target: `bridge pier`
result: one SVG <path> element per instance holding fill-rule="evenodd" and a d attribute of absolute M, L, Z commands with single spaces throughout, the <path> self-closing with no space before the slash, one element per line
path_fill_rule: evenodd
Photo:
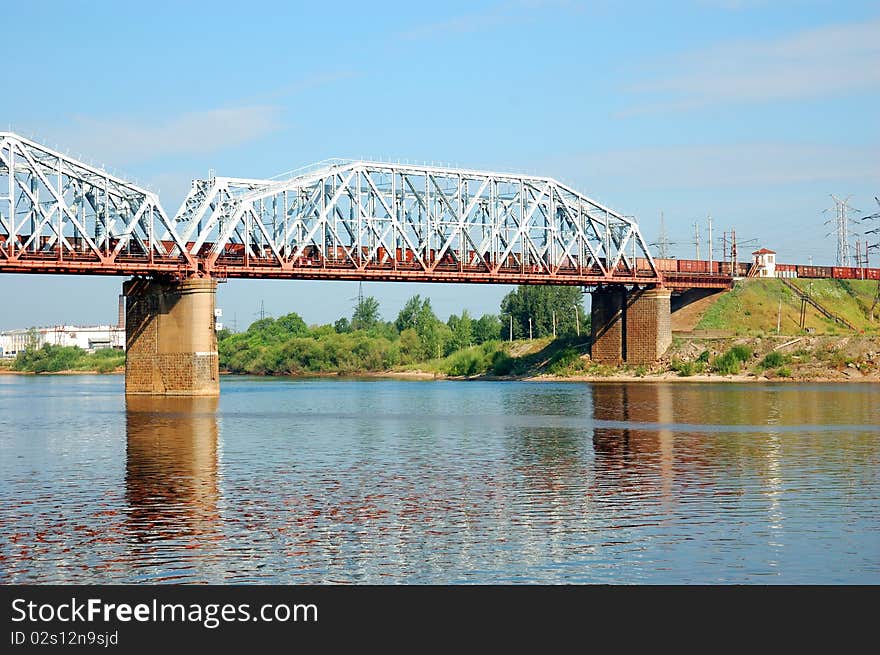
<path fill-rule="evenodd" d="M 624 287 L 598 287 L 592 294 L 591 358 L 596 362 L 610 365 L 629 364 L 650 364 L 657 360 L 670 347 L 672 340 L 670 302 L 671 292 L 664 288 L 634 289 L 628 293 Z"/>
<path fill-rule="evenodd" d="M 126 365 L 125 394 L 208 396 L 219 396 L 219 367 L 214 318 L 216 280 L 195 278 L 182 281 L 136 278 L 123 283 L 123 293 L 126 299 Z"/>

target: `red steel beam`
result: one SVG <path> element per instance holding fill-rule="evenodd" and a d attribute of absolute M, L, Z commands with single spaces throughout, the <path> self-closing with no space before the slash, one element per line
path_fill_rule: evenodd
<path fill-rule="evenodd" d="M 732 278 L 728 275 L 700 273 L 665 272 L 658 275 L 649 270 L 619 271 L 611 275 L 605 275 L 595 269 L 591 271 L 563 270 L 553 273 L 540 270 L 504 270 L 492 272 L 479 268 L 460 265 L 428 270 L 410 263 L 364 264 L 357 266 L 350 262 L 310 261 L 280 265 L 274 260 L 251 260 L 246 264 L 239 262 L 220 262 L 208 271 L 203 257 L 196 258 L 196 270 L 181 258 L 117 257 L 115 261 L 100 261 L 67 253 L 61 258 L 54 251 L 0 256 L 0 273 L 77 274 L 123 276 L 146 276 L 155 275 L 180 278 L 202 275 L 225 279 L 290 279 L 359 280 L 491 284 L 545 284 L 583 286 L 606 284 L 631 285 L 660 285 L 676 290 L 695 288 L 711 288 L 726 289 L 732 287 Z"/>

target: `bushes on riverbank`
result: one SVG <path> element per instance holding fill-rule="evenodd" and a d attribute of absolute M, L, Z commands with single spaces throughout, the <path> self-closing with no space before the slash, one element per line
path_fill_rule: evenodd
<path fill-rule="evenodd" d="M 125 365 L 125 355 L 123 351 L 109 348 L 96 350 L 93 354 L 75 346 L 61 346 L 46 344 L 39 348 L 29 348 L 18 353 L 12 365 L 13 371 L 40 373 L 66 371 L 96 371 L 100 373 L 109 373 Z"/>
<path fill-rule="evenodd" d="M 589 322 L 579 305 L 583 293 L 561 292 L 554 287 L 543 287 L 525 294 L 531 303 L 521 303 L 513 309 L 510 299 L 524 294 L 512 291 L 501 305 L 506 319 L 503 324 L 498 315 L 486 314 L 476 320 L 465 310 L 459 315 L 454 314 L 444 323 L 434 313 L 430 300 L 416 295 L 405 304 L 394 321 L 385 322 L 380 319 L 378 302 L 372 297 L 360 297 L 351 318 L 343 317 L 331 325 L 308 327 L 299 315 L 291 313 L 277 319 L 265 318 L 255 322 L 245 332 L 233 334 L 225 330 L 218 334 L 218 348 L 221 368 L 234 373 L 269 375 L 376 372 L 418 364 L 418 368 L 452 376 L 470 376 L 492 372 L 499 375 L 509 374 L 526 365 L 507 353 L 501 341 L 502 326 L 532 319 L 535 336 L 546 337 L 555 327 L 561 335 L 571 332 L 561 317 L 567 313 L 574 326 L 589 331 Z M 561 369 L 575 364 L 572 360 L 557 365 Z"/>

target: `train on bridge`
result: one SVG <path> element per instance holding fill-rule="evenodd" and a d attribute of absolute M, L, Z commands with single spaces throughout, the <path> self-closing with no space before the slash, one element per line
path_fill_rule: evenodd
<path fill-rule="evenodd" d="M 471 249 L 463 251 L 448 249 L 442 252 L 427 248 L 416 251 L 408 248 L 360 247 L 347 248 L 340 246 L 322 248 L 313 244 L 303 247 L 299 256 L 289 259 L 294 268 L 309 269 L 326 267 L 342 269 L 364 267 L 374 270 L 391 269 L 403 270 L 464 271 L 484 274 L 489 267 L 500 273 L 540 273 L 552 268 L 554 276 L 571 277 L 602 275 L 598 261 L 588 267 L 577 267 L 571 259 L 555 266 L 545 259 L 522 253 L 509 254 L 503 261 L 498 261 L 490 254 L 482 255 Z M 738 262 L 667 258 L 653 258 L 654 266 L 671 286 L 698 286 L 710 280 L 726 280 L 758 276 L 756 262 Z M 776 263 L 771 277 L 826 279 L 880 280 L 880 268 L 803 265 Z M 230 268 L 252 267 L 265 270 L 279 264 L 269 245 L 247 247 L 241 243 L 227 243 L 217 252 L 216 265 L 221 272 Z M 55 239 L 48 237 L 32 240 L 26 235 L 17 235 L 19 260 L 51 260 L 59 257 Z M 66 237 L 69 247 L 62 255 L 63 259 L 90 261 L 95 255 L 81 237 Z M 132 240 L 126 244 L 116 258 L 118 262 L 141 262 L 146 253 L 139 251 L 140 242 Z M 174 241 L 157 241 L 166 255 L 152 254 L 153 262 L 176 263 Z M 636 257 L 635 262 L 635 276 L 650 276 L 654 273 L 647 258 Z M 204 258 L 214 253 L 215 243 L 206 242 L 195 255 Z M 120 240 L 112 238 L 104 242 L 109 253 L 116 250 Z M 0 250 L 8 247 L 6 236 L 0 233 Z M 621 259 L 617 267 L 618 273 L 627 270 L 627 263 Z M 195 243 L 189 242 L 185 245 L 191 253 Z"/>

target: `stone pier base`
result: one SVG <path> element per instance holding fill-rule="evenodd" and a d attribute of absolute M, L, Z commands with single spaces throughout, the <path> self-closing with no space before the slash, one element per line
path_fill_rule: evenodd
<path fill-rule="evenodd" d="M 624 360 L 625 309 L 626 291 L 624 287 L 601 287 L 592 293 L 591 326 L 592 345 L 591 350 L 591 357 L 594 362 L 610 365 L 620 365 Z"/>
<path fill-rule="evenodd" d="M 670 305 L 671 293 L 668 289 L 652 288 L 632 291 L 628 294 L 626 312 L 625 357 L 627 363 L 639 365 L 653 363 L 663 355 L 672 343 L 671 316 L 671 309 Z"/>
<path fill-rule="evenodd" d="M 591 356 L 594 362 L 611 365 L 628 364 L 650 364 L 663 355 L 672 343 L 670 300 L 671 294 L 669 290 L 660 288 L 638 289 L 628 292 L 622 287 L 600 287 L 592 293 L 592 341 Z"/>
<path fill-rule="evenodd" d="M 211 279 L 193 279 L 177 282 L 134 278 L 123 285 L 123 293 L 126 299 L 125 318 L 127 350 L 125 388 L 126 394 L 214 396 L 219 395 L 219 367 L 214 319 L 216 281 Z"/>

